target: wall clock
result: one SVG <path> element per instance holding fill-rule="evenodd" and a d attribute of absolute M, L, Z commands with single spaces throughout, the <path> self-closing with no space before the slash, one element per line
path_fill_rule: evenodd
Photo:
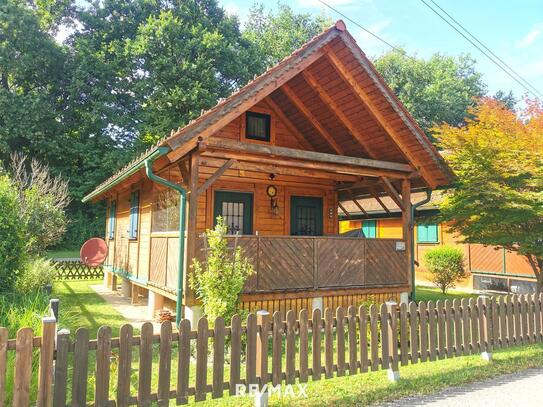
<path fill-rule="evenodd" d="M 277 193 L 277 188 L 273 185 L 269 185 L 266 190 L 267 194 L 270 198 L 272 198 L 276 197 Z"/>

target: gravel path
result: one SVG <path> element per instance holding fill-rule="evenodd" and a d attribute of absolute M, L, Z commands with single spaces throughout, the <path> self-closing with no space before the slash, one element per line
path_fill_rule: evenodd
<path fill-rule="evenodd" d="M 520 407 L 543 406 L 543 368 L 538 368 L 501 376 L 485 381 L 448 389 L 436 394 L 425 396 L 404 398 L 383 405 L 388 407 L 393 406 L 403 406 L 468 407 Z"/>

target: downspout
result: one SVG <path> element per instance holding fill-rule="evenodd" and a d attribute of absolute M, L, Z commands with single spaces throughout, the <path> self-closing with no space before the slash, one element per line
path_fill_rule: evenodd
<path fill-rule="evenodd" d="M 416 301 L 415 271 L 415 232 L 414 234 L 415 226 L 415 217 L 416 209 L 430 202 L 432 195 L 432 190 L 428 189 L 426 191 L 426 198 L 421 201 L 416 203 L 411 206 L 411 220 L 412 224 L 411 231 L 411 274 L 412 290 L 411 301 Z"/>
<path fill-rule="evenodd" d="M 176 311 L 176 324 L 179 325 L 182 317 L 183 282 L 184 272 L 185 248 L 185 226 L 186 198 L 187 192 L 185 188 L 160 177 L 153 173 L 152 166 L 154 162 L 158 157 L 162 156 L 171 150 L 167 147 L 158 147 L 158 154 L 154 154 L 147 158 L 144 163 L 146 176 L 152 181 L 163 185 L 169 188 L 179 192 L 180 196 L 179 215 L 179 253 L 177 289 L 176 292 L 177 296 Z"/>

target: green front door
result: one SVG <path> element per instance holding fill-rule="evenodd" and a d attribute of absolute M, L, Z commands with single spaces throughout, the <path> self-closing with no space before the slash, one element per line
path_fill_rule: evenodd
<path fill-rule="evenodd" d="M 217 217 L 221 216 L 228 227 L 228 233 L 232 234 L 249 235 L 253 233 L 253 195 L 250 193 L 245 193 L 225 191 L 216 191 L 214 198 L 214 226 L 216 223 Z"/>
<path fill-rule="evenodd" d="M 323 233 L 323 198 L 311 197 L 291 196 L 291 235 L 306 236 L 321 236 Z"/>

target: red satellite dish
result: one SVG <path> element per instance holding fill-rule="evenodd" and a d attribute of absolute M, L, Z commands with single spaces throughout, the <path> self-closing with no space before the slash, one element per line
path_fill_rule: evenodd
<path fill-rule="evenodd" d="M 106 243 L 103 239 L 99 238 L 91 238 L 84 243 L 81 248 L 80 253 L 80 257 L 82 262 L 87 265 L 93 267 L 100 266 L 105 260 L 108 254 L 108 248 Z"/>

